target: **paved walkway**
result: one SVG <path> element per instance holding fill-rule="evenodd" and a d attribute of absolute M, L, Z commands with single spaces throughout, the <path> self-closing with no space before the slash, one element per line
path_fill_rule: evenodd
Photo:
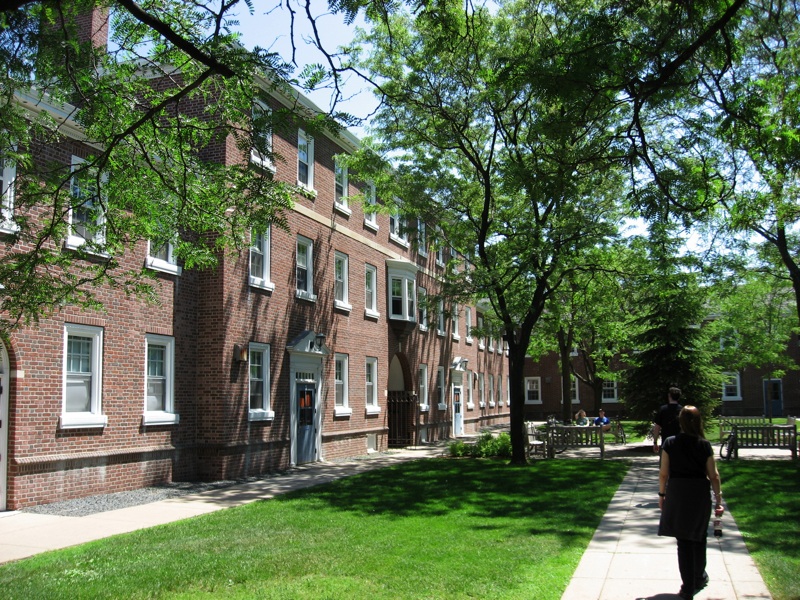
<path fill-rule="evenodd" d="M 442 455 L 442 447 L 408 449 L 340 463 L 317 463 L 297 468 L 286 474 L 250 483 L 82 517 L 68 517 L 19 512 L 0 513 L 0 563 L 24 558 L 49 550 L 62 548 L 118 534 L 167 523 L 262 499 L 399 462 Z M 675 600 L 680 584 L 674 539 L 657 537 L 658 508 L 657 458 L 626 451 L 625 456 L 634 460 L 632 466 L 610 505 L 561 600 L 630 600 L 644 598 L 651 600 Z M 708 562 L 709 586 L 695 597 L 700 600 L 734 600 L 771 599 L 770 595 L 745 546 L 733 519 L 725 513 L 723 540 L 709 539 Z M 613 449 L 608 452 L 609 459 L 617 453 Z M 563 454 L 557 460 L 568 458 Z"/>

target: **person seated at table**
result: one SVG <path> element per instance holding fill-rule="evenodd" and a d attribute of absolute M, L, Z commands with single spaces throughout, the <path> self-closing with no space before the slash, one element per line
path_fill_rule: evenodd
<path fill-rule="evenodd" d="M 606 417 L 603 409 L 599 409 L 598 417 L 594 419 L 593 424 L 596 426 L 602 426 L 603 431 L 609 431 L 611 427 L 610 420 Z"/>
<path fill-rule="evenodd" d="M 587 418 L 585 410 L 581 409 L 576 413 L 575 418 L 575 424 L 579 426 L 585 426 L 589 425 L 589 419 Z"/>

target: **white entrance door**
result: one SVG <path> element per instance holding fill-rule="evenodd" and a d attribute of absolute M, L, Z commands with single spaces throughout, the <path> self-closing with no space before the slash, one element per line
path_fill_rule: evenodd
<path fill-rule="evenodd" d="M 8 461 L 8 427 L 9 405 L 9 365 L 8 354 L 1 340 L 0 343 L 0 511 L 5 511 L 7 506 L 7 483 Z"/>
<path fill-rule="evenodd" d="M 453 432 L 454 436 L 461 436 L 464 432 L 464 419 L 462 399 L 462 386 L 453 386 Z"/>

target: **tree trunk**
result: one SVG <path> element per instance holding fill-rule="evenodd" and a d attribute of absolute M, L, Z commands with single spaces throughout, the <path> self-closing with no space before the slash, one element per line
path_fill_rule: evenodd
<path fill-rule="evenodd" d="M 512 451 L 511 464 L 527 464 L 527 433 L 525 423 L 525 403 L 524 370 L 525 357 L 527 352 L 527 345 L 509 344 L 509 369 L 511 405 L 510 410 L 510 431 Z"/>

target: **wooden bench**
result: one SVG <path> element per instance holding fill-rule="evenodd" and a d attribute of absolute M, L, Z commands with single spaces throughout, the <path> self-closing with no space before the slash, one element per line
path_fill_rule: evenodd
<path fill-rule="evenodd" d="M 764 425 L 760 426 L 746 425 L 734 425 L 731 451 L 732 458 L 738 458 L 738 449 L 743 448 L 762 448 L 789 449 L 793 459 L 797 460 L 797 428 L 795 423 L 788 425 Z"/>
<path fill-rule="evenodd" d="M 604 434 L 602 426 L 573 426 L 551 425 L 547 431 L 548 438 L 547 442 L 548 452 L 551 459 L 555 454 L 571 448 L 596 447 L 600 449 L 600 458 L 604 459 L 605 449 Z"/>
<path fill-rule="evenodd" d="M 543 458 L 547 458 L 547 437 L 545 432 L 538 429 L 536 423 L 532 422 L 526 422 L 527 440 L 527 455 L 530 457 L 539 455 Z"/>
<path fill-rule="evenodd" d="M 729 416 L 727 417 L 719 416 L 719 436 L 720 441 L 724 440 L 732 431 L 734 426 L 738 425 L 743 426 L 767 426 L 772 424 L 764 417 L 743 417 Z"/>

